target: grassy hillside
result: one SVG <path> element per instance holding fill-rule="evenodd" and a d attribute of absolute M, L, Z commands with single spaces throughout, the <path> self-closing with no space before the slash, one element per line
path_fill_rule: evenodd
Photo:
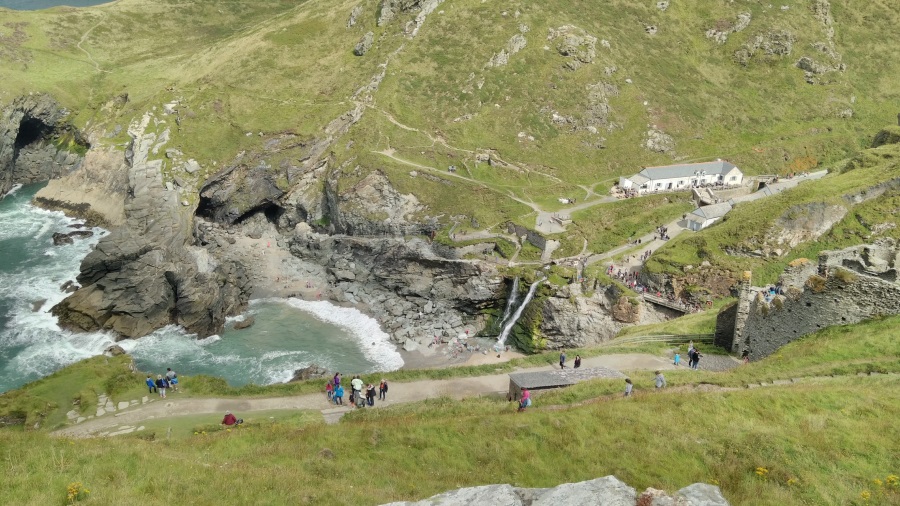
<path fill-rule="evenodd" d="M 305 413 L 247 413 L 248 426 L 228 431 L 217 430 L 215 418 L 187 417 L 152 423 L 140 436 L 79 440 L 52 439 L 44 432 L 14 428 L 0 429 L 5 456 L 6 499 L 22 504 L 63 503 L 69 483 L 79 482 L 90 491 L 85 504 L 135 503 L 162 504 L 188 496 L 198 505 L 230 502 L 365 504 L 420 498 L 454 487 L 503 482 L 536 488 L 613 474 L 636 487 L 677 488 L 696 481 L 718 483 L 732 504 L 900 504 L 900 492 L 886 478 L 897 474 L 898 430 L 894 421 L 900 414 L 900 382 L 895 375 L 857 377 L 860 371 L 900 371 L 900 350 L 892 331 L 899 322 L 897 317 L 827 330 L 791 344 L 765 360 L 724 373 L 681 371 L 668 372 L 669 390 L 653 392 L 650 373 L 634 374 L 637 396 L 627 400 L 620 398 L 621 381 L 595 381 L 536 397 L 535 408 L 521 414 L 503 400 L 486 398 L 455 401 L 444 399 L 354 413 L 335 426 L 325 426 Z M 720 389 L 751 383 L 836 373 L 835 378 L 811 378 L 797 384 L 750 389 Z M 166 438 L 167 427 L 173 427 L 171 440 Z"/>
<path fill-rule="evenodd" d="M 401 191 L 415 193 L 428 208 L 421 213 L 485 229 L 510 220 L 534 226 L 537 208 L 552 212 L 560 209 L 559 196 L 589 201 L 603 195 L 617 176 L 634 172 L 644 165 L 727 157 L 749 173 L 781 173 L 842 159 L 870 143 L 873 126 L 893 122 L 895 112 L 882 104 L 896 103 L 900 90 L 889 76 L 900 74 L 900 61 L 870 56 L 887 53 L 900 42 L 894 24 L 897 13 L 878 2 L 828 5 L 826 0 L 788 1 L 783 8 L 745 1 L 714 5 L 701 0 L 682 0 L 661 11 L 655 3 L 611 2 L 592 4 L 562 0 L 498 4 L 476 0 L 446 0 L 426 20 L 414 38 L 404 31 L 417 12 L 400 13 L 394 21 L 376 27 L 378 1 L 266 0 L 251 3 L 204 0 L 123 0 L 88 9 L 61 8 L 35 12 L 5 12 L 0 34 L 0 101 L 32 91 L 49 91 L 72 110 L 75 124 L 93 130 L 95 144 L 125 143 L 124 127 L 144 112 L 176 100 L 180 105 L 170 144 L 200 162 L 207 174 L 233 161 L 238 152 L 255 152 L 271 166 L 302 158 L 307 141 L 322 136 L 325 125 L 353 107 L 355 93 L 387 64 L 384 78 L 359 123 L 331 149 L 334 162 L 347 168 L 341 188 L 348 188 L 371 170 L 382 170 Z M 558 237 L 565 243 L 556 256 L 576 253 L 587 239 L 591 247 L 606 247 L 605 233 L 591 234 L 593 211 L 575 217 L 576 229 Z M 678 206 L 656 203 L 639 211 L 649 221 L 683 212 Z M 666 154 L 645 147 L 650 130 L 670 136 L 674 147 Z M 354 56 L 351 49 L 365 32 L 374 31 L 375 43 L 363 57 Z M 825 72 L 808 79 L 795 64 L 802 57 L 812 58 Z M 270 142 L 288 135 L 299 141 L 273 150 Z M 350 11 L 362 7 L 354 27 L 346 27 Z M 721 44 L 706 34 L 710 29 L 728 35 Z M 487 65 L 506 49 L 506 65 Z M 567 35 L 581 38 L 582 44 L 566 48 Z M 455 178 L 446 173 L 449 164 L 460 167 Z M 770 48 L 780 39 L 791 50 Z M 475 157 L 490 152 L 491 164 Z M 409 177 L 412 170 L 430 177 Z M 126 92 L 129 101 L 114 100 Z"/>

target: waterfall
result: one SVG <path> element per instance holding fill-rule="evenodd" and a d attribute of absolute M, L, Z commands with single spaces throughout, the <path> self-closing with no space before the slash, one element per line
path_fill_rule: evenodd
<path fill-rule="evenodd" d="M 501 333 L 494 347 L 497 351 L 503 348 L 506 340 L 513 327 L 530 301 L 531 301 L 538 286 L 544 279 L 540 279 L 532 284 L 521 305 L 516 310 L 510 319 L 503 328 Z"/>
<path fill-rule="evenodd" d="M 519 279 L 517 276 L 514 280 L 511 293 L 504 311 L 503 316 L 498 326 L 501 330 L 505 324 L 516 301 L 518 295 Z"/>

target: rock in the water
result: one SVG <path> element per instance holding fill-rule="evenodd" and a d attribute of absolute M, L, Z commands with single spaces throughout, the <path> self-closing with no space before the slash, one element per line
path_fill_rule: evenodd
<path fill-rule="evenodd" d="M 104 350 L 104 352 L 112 356 L 117 356 L 125 354 L 126 352 L 121 346 L 117 345 L 113 345 Z"/>
<path fill-rule="evenodd" d="M 311 364 L 310 366 L 295 370 L 293 378 L 289 382 L 305 381 L 306 380 L 330 376 L 330 372 L 326 369 L 316 364 Z"/>
<path fill-rule="evenodd" d="M 235 330 L 240 330 L 248 328 L 252 326 L 255 322 L 255 317 L 251 315 L 246 317 L 242 320 L 235 322 L 234 327 Z"/>
<path fill-rule="evenodd" d="M 56 246 L 65 245 L 74 243 L 74 241 L 68 234 L 60 233 L 54 233 L 52 237 L 53 243 Z"/>
<path fill-rule="evenodd" d="M 66 293 L 74 293 L 80 286 L 72 280 L 68 280 L 60 286 L 60 290 Z"/>
<path fill-rule="evenodd" d="M 33 301 L 32 304 L 32 312 L 37 312 L 43 307 L 47 300 L 48 299 L 38 299 L 40 300 Z"/>
<path fill-rule="evenodd" d="M 356 56 L 363 56 L 370 49 L 373 44 L 374 40 L 374 33 L 370 31 L 363 35 L 363 36 L 356 45 L 353 52 Z"/>

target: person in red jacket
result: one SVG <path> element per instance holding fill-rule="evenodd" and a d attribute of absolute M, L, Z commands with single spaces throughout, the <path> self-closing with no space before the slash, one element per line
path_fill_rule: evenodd
<path fill-rule="evenodd" d="M 240 424 L 244 423 L 242 419 L 237 419 L 230 411 L 226 411 L 225 415 L 221 423 L 227 426 L 231 426 Z"/>

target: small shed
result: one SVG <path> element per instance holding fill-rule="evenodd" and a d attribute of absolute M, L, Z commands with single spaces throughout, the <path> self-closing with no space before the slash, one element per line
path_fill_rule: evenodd
<path fill-rule="evenodd" d="M 688 228 L 693 231 L 698 231 L 710 226 L 723 217 L 732 209 L 732 205 L 726 201 L 722 203 L 715 204 L 698 208 L 688 215 L 687 220 Z"/>
<path fill-rule="evenodd" d="M 510 379 L 509 388 L 509 398 L 512 400 L 520 400 L 522 389 L 526 388 L 532 391 L 546 390 L 564 387 L 575 384 L 575 382 L 560 371 L 539 371 L 535 372 L 529 372 L 513 373 L 509 374 Z"/>

